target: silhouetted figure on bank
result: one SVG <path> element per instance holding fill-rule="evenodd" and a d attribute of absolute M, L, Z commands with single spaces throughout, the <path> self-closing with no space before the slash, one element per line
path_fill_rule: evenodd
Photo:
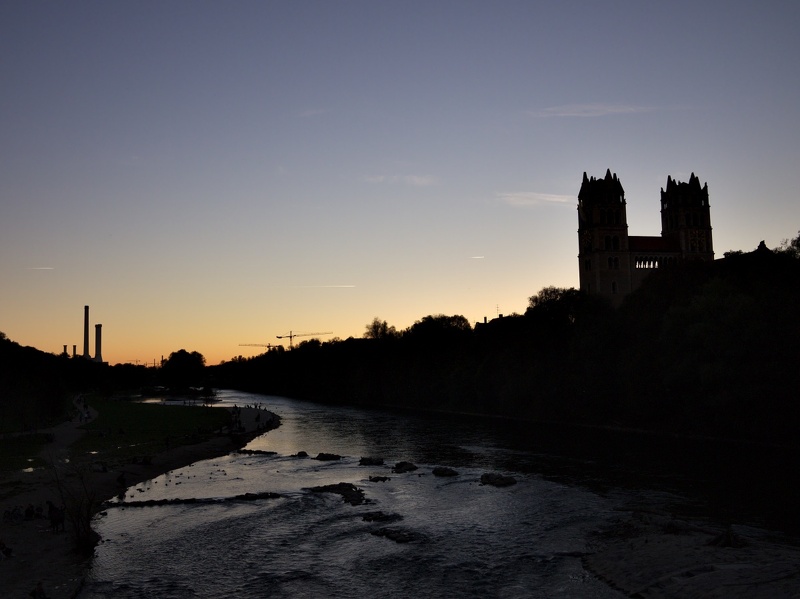
<path fill-rule="evenodd" d="M 59 508 L 49 500 L 47 501 L 48 509 L 48 516 L 50 523 L 50 527 L 53 532 L 64 531 L 65 529 L 65 508 L 63 507 Z"/>

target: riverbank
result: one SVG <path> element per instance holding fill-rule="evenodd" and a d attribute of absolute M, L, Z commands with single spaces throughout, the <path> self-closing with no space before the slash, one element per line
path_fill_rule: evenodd
<path fill-rule="evenodd" d="M 69 599 L 77 595 L 91 558 L 75 552 L 74 525 L 67 517 L 66 531 L 53 532 L 47 517 L 47 500 L 59 505 L 65 504 L 74 509 L 97 509 L 101 502 L 116 496 L 125 488 L 120 485 L 121 474 L 126 486 L 131 486 L 201 460 L 222 456 L 245 445 L 252 438 L 279 425 L 279 418 L 270 412 L 253 408 L 238 408 L 242 431 L 236 434 L 220 433 L 201 442 L 188 445 L 175 445 L 144 460 L 108 470 L 82 467 L 68 460 L 70 446 L 85 433 L 78 420 L 66 422 L 49 430 L 53 440 L 45 446 L 40 457 L 50 464 L 59 464 L 58 468 L 40 468 L 29 472 L 17 471 L 0 476 L 0 504 L 4 512 L 19 507 L 23 513 L 28 506 L 43 507 L 42 517 L 24 518 L 20 521 L 3 522 L 0 531 L 0 540 L 13 552 L 10 558 L 0 557 L 0 588 L 4 597 L 25 599 L 40 580 L 49 599 Z M 98 415 L 90 407 L 90 419 Z"/>

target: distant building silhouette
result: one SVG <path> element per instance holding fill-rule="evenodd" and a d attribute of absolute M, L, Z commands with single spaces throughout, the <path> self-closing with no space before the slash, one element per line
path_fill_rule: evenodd
<path fill-rule="evenodd" d="M 714 260 L 707 183 L 702 187 L 693 172 L 688 183 L 677 182 L 668 176 L 666 188 L 661 190 L 661 213 L 662 231 L 660 237 L 632 236 L 628 234 L 625 194 L 620 180 L 608 169 L 603 179 L 588 178 L 585 172 L 578 197 L 580 289 L 588 293 L 600 295 L 609 299 L 614 306 L 619 305 L 623 297 L 637 288 L 652 269 L 665 267 L 686 260 Z"/>

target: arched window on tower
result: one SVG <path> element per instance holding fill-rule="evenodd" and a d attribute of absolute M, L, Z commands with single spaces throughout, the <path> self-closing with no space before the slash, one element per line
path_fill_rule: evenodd
<path fill-rule="evenodd" d="M 613 250 L 618 250 L 620 249 L 620 245 L 619 238 L 618 236 L 614 236 L 612 242 L 612 243 Z"/>

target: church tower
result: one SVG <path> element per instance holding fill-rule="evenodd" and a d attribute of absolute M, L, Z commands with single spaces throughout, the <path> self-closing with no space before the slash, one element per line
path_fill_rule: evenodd
<path fill-rule="evenodd" d="M 603 179 L 588 178 L 585 172 L 578 197 L 579 234 L 579 259 L 580 287 L 584 292 L 601 295 L 609 298 L 613 305 L 619 305 L 623 297 L 631 291 L 631 270 L 625 196 L 621 181 L 608 169 Z"/>
<path fill-rule="evenodd" d="M 699 179 L 692 173 L 688 183 L 675 181 L 668 175 L 666 190 L 661 189 L 661 207 L 662 237 L 669 240 L 679 248 L 682 258 L 687 259 L 714 260 L 708 188 L 707 183 L 701 188 Z"/>

